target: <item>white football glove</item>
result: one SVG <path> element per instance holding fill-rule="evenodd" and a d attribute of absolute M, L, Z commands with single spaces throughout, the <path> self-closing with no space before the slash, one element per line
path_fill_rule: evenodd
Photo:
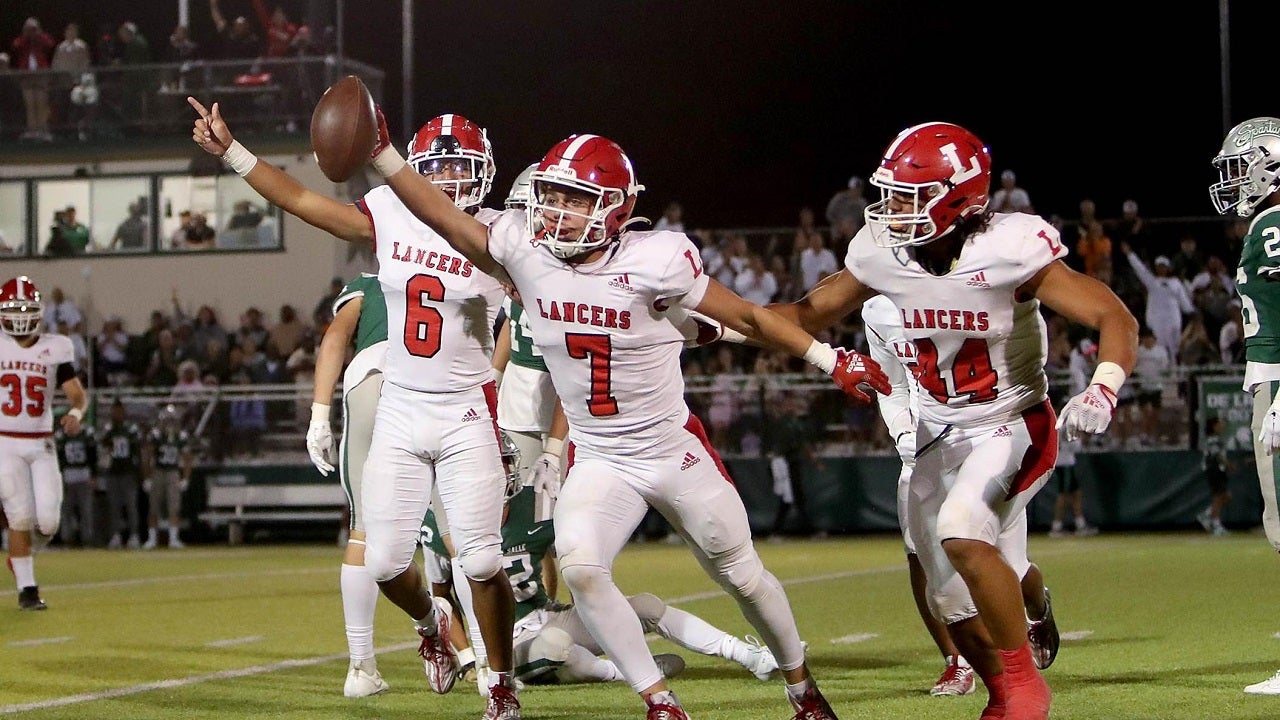
<path fill-rule="evenodd" d="M 914 466 L 915 461 L 916 443 L 916 434 L 914 430 L 908 430 L 899 434 L 895 442 L 896 450 L 903 464 L 910 466 Z"/>
<path fill-rule="evenodd" d="M 312 415 L 307 434 L 306 443 L 311 462 L 322 475 L 326 476 L 335 469 L 333 463 L 337 456 L 329 418 L 329 406 L 313 402 Z"/>
<path fill-rule="evenodd" d="M 1092 383 L 1081 393 L 1071 398 L 1063 408 L 1059 416 L 1056 427 L 1064 431 L 1065 438 L 1069 441 L 1073 441 L 1083 434 L 1100 434 L 1106 430 L 1114 413 L 1116 405 L 1116 395 L 1110 388 L 1099 383 Z"/>
<path fill-rule="evenodd" d="M 532 469 L 533 475 L 532 487 L 536 493 L 540 493 L 552 500 L 557 500 L 561 485 L 560 455 L 550 452 L 544 451 L 535 463 Z"/>
<path fill-rule="evenodd" d="M 1280 446 L 1280 394 L 1277 394 L 1262 421 L 1260 430 L 1255 441 L 1262 446 L 1266 455 L 1271 456 Z"/>

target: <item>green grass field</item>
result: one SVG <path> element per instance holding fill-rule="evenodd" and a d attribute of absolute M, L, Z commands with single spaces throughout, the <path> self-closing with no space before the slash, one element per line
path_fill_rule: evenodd
<path fill-rule="evenodd" d="M 408 718 L 477 719 L 484 705 L 472 687 L 460 685 L 450 696 L 435 696 L 425 685 L 411 627 L 393 606 L 381 599 L 377 627 L 380 668 L 393 689 L 383 696 L 353 701 L 342 697 L 346 647 L 338 593 L 338 548 L 324 546 L 205 547 L 171 552 L 52 551 L 39 557 L 37 571 L 49 612 L 19 613 L 13 590 L 0 591 L 0 714 L 36 718 L 212 719 L 269 718 Z M 1032 538 L 1031 550 L 1052 588 L 1060 629 L 1070 637 L 1047 676 L 1055 692 L 1054 719 L 1269 719 L 1280 717 L 1280 698 L 1245 696 L 1240 689 L 1280 669 L 1280 617 L 1272 603 L 1280 598 L 1280 561 L 1257 532 L 1218 539 L 1195 534 L 1104 535 L 1083 540 Z M 819 682 L 841 718 L 976 719 L 985 693 L 959 699 L 932 699 L 926 692 L 942 668 L 911 603 L 899 540 L 885 537 L 759 545 L 766 564 L 785 582 Z M 751 632 L 731 601 L 717 590 L 682 547 L 643 545 L 625 549 L 615 573 L 624 592 L 653 592 L 737 635 Z M 780 681 L 758 682 L 733 663 L 684 653 L 690 668 L 672 683 L 695 720 L 791 717 Z M 528 688 L 522 695 L 526 718 L 641 718 L 642 706 L 624 684 Z M 655 651 L 676 651 L 657 639 Z"/>

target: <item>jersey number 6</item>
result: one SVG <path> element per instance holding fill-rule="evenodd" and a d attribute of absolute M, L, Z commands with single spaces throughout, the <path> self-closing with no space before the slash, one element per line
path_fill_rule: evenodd
<path fill-rule="evenodd" d="M 404 344 L 410 354 L 419 357 L 433 357 L 440 349 L 443 317 L 437 309 L 427 304 L 428 301 L 443 302 L 445 298 L 445 288 L 439 277 L 423 274 L 419 274 L 410 278 L 406 287 L 406 300 L 405 323 L 403 335 Z"/>

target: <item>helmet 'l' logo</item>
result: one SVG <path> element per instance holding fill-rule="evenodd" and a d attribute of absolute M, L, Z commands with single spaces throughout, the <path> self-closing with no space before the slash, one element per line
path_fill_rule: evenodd
<path fill-rule="evenodd" d="M 976 155 L 970 157 L 971 166 L 966 168 L 959 157 L 956 145 L 952 142 L 940 147 L 940 150 L 954 169 L 953 174 L 950 179 L 953 185 L 958 185 L 980 174 L 981 170 L 978 159 Z"/>

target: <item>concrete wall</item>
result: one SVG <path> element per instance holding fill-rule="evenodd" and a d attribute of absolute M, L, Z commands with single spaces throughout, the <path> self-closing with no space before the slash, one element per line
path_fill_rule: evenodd
<path fill-rule="evenodd" d="M 213 306 L 225 328 L 235 329 L 240 313 L 251 305 L 261 308 L 272 323 L 281 304 L 293 304 L 305 318 L 327 290 L 334 275 L 350 278 L 360 271 L 377 268 L 371 254 L 364 248 L 348 244 L 287 214 L 283 225 L 283 252 L 194 252 L 137 256 L 88 255 L 71 258 L 17 258 L 0 260 L 0 273 L 5 279 L 22 274 L 29 275 L 46 295 L 58 286 L 87 313 L 89 321 L 85 330 L 96 333 L 104 317 L 118 315 L 124 319 L 127 332 L 143 332 L 152 309 L 171 310 L 170 296 L 175 287 L 185 310 L 192 314 L 202 303 Z M 321 174 L 311 154 L 262 157 L 288 172 L 312 190 L 349 202 L 347 185 L 334 185 Z M 102 174 L 132 172 L 167 172 L 186 169 L 190 158 L 136 162 L 104 162 L 91 169 Z M 44 166 L 34 167 L 5 166 L 0 172 L 0 177 L 71 176 L 78 166 Z M 353 187 L 357 196 L 365 188 Z"/>

